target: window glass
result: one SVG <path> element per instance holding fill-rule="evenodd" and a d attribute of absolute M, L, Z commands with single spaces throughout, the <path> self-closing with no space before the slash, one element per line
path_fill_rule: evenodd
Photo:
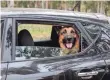
<path fill-rule="evenodd" d="M 36 59 L 41 58 L 52 57 L 59 56 L 62 51 L 60 48 L 51 47 L 47 47 L 35 46 L 17 46 L 16 49 L 16 60 L 20 60 L 31 59 Z"/>
<path fill-rule="evenodd" d="M 81 22 L 81 23 L 84 27 L 88 33 L 92 38 L 93 39 L 95 39 L 100 31 L 100 27 L 98 25 L 86 22 Z"/>

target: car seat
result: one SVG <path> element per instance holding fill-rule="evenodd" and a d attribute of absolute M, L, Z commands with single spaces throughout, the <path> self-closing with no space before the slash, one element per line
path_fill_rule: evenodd
<path fill-rule="evenodd" d="M 34 42 L 32 37 L 28 30 L 24 29 L 20 31 L 18 35 L 18 46 L 34 46 Z"/>
<path fill-rule="evenodd" d="M 60 47 L 58 41 L 58 35 L 56 29 L 55 30 L 56 25 L 53 25 L 52 27 L 51 38 L 53 47 Z"/>

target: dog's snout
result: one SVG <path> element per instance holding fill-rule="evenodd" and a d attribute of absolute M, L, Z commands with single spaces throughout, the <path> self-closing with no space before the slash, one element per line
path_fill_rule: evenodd
<path fill-rule="evenodd" d="M 71 42 L 72 38 L 67 38 L 69 42 L 70 40 Z"/>

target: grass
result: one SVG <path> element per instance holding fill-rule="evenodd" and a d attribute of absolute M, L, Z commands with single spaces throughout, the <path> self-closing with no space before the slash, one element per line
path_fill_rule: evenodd
<path fill-rule="evenodd" d="M 36 24 L 20 24 L 18 27 L 18 34 L 19 32 L 19 31 L 23 29 L 27 29 L 31 34 L 31 36 L 32 36 L 34 41 L 39 40 L 49 39 L 48 38 L 50 39 L 52 27 L 52 25 Z"/>

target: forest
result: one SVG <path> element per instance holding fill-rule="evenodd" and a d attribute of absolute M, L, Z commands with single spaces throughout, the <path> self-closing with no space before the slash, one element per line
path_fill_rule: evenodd
<path fill-rule="evenodd" d="M 21 1 L 13 0 L 7 1 L 3 0 L 5 1 L 2 0 L 1 3 L 1 8 L 37 8 L 50 9 L 54 9 L 65 10 L 69 10 L 82 12 L 86 12 L 99 13 L 106 14 L 104 15 L 110 16 L 110 1 L 91 1 L 93 0 L 89 1 L 79 1 L 65 0 L 60 0 L 62 1 L 58 0 L 59 1 L 55 0 L 57 1 L 52 0 L 48 0 L 46 1 L 47 0 L 28 1 L 23 0 Z"/>

